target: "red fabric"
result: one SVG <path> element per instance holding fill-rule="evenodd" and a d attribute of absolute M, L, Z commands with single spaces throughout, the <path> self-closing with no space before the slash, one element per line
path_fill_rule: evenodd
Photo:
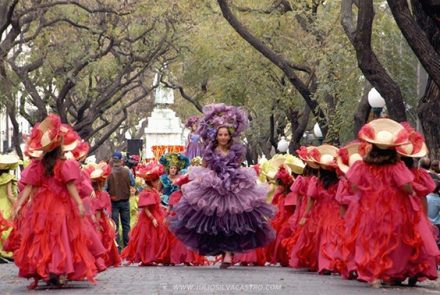
<path fill-rule="evenodd" d="M 316 178 L 312 178 L 309 182 L 307 192 L 307 196 L 315 200 L 314 205 L 311 210 L 308 218 L 298 238 L 297 242 L 293 247 L 290 258 L 290 266 L 297 268 L 305 267 L 318 272 L 327 271 L 331 271 L 336 272 L 338 267 L 335 259 L 338 255 L 339 244 L 342 238 L 343 226 L 343 221 L 339 214 L 339 205 L 335 198 L 338 183 L 331 185 L 328 189 L 324 188 L 322 182 Z"/>
<path fill-rule="evenodd" d="M 232 262 L 235 264 L 246 265 L 264 266 L 266 262 L 266 249 L 264 248 L 258 248 L 242 253 L 234 253 L 233 260 Z"/>
<path fill-rule="evenodd" d="M 148 191 L 144 190 L 141 194 L 139 200 L 139 207 L 149 206 L 147 207 L 158 223 L 158 227 L 154 227 L 151 219 L 146 214 L 144 210 L 141 210 L 136 224 L 130 233 L 130 239 L 128 245 L 121 253 L 121 257 L 131 263 L 135 262 L 136 263 L 148 264 L 155 263 L 169 263 L 169 249 L 170 245 L 169 236 L 169 232 L 164 223 L 164 214 L 160 207 L 160 196 L 156 190 L 152 190 Z"/>
<path fill-rule="evenodd" d="M 115 267 L 120 266 L 121 260 L 116 242 L 115 243 L 116 235 L 115 229 L 112 225 L 112 221 L 110 217 L 101 209 L 99 209 L 100 214 L 99 219 L 96 215 L 97 225 L 97 231 L 99 235 L 102 244 L 105 250 L 103 257 L 104 262 L 106 267 L 114 266 Z"/>
<path fill-rule="evenodd" d="M 360 197 L 358 204 L 348 211 L 345 218 L 346 224 L 345 239 L 343 247 L 343 258 L 347 261 L 354 260 L 351 264 L 357 272 L 359 279 L 370 282 L 379 279 L 387 281 L 393 279 L 403 280 L 407 277 L 417 276 L 420 281 L 427 278 L 432 279 L 437 278 L 436 257 L 440 254 L 438 250 L 431 247 L 435 242 L 432 232 L 429 232 L 429 226 L 423 210 L 415 210 L 410 197 L 401 190 L 401 185 L 414 181 L 414 176 L 402 162 L 390 165 L 378 166 L 369 165 L 358 160 L 350 169 L 347 174 L 348 180 L 358 186 Z"/>
<path fill-rule="evenodd" d="M 22 212 L 20 231 L 21 241 L 19 246 L 14 253 L 14 260 L 19 269 L 19 276 L 41 278 L 47 280 L 50 273 L 59 274 L 67 274 L 69 280 L 81 280 L 85 278 L 94 283 L 94 277 L 98 271 L 97 264 L 100 254 L 99 244 L 92 244 L 87 218 L 81 218 L 74 200 L 68 194 L 65 183 L 79 178 L 79 168 L 77 164 L 73 165 L 70 161 L 57 160 L 53 177 L 40 177 L 34 174 L 41 173 L 39 163 L 35 162 L 34 166 L 27 173 L 27 182 L 38 179 L 40 184 L 30 202 L 29 209 Z"/>

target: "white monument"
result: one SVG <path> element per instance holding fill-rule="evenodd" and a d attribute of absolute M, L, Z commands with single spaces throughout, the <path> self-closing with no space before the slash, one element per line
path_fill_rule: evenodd
<path fill-rule="evenodd" d="M 154 158 L 152 147 L 156 146 L 185 145 L 185 136 L 186 134 L 184 126 L 179 117 L 177 117 L 175 112 L 167 107 L 174 103 L 174 94 L 173 89 L 164 86 L 160 81 L 160 75 L 156 73 L 154 84 L 160 83 L 154 92 L 154 96 L 155 106 L 148 120 L 148 123 L 145 129 L 146 159 Z"/>

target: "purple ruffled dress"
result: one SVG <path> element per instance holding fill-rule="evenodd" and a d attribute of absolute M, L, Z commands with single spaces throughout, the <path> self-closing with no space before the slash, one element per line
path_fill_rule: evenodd
<path fill-rule="evenodd" d="M 267 187 L 256 184 L 256 175 L 253 169 L 240 167 L 240 159 L 244 157 L 245 149 L 241 144 L 233 144 L 226 156 L 220 154 L 214 151 L 206 151 L 204 157 L 209 167 L 194 167 L 189 171 L 190 182 L 182 186 L 183 198 L 173 209 L 176 213 L 169 217 L 169 228 L 182 242 L 202 255 L 217 255 L 226 251 L 240 252 L 264 246 L 271 242 L 275 237 L 275 233 L 270 223 L 270 219 L 274 214 L 274 207 L 266 203 Z"/>
<path fill-rule="evenodd" d="M 188 136 L 188 145 L 187 145 L 185 154 L 190 160 L 196 157 L 201 156 L 202 156 L 202 148 L 200 135 L 199 135 L 195 133 L 190 133 Z"/>

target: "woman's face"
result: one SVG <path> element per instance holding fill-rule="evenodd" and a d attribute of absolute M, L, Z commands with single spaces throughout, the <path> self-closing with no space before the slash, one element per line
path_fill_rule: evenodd
<path fill-rule="evenodd" d="M 197 124 L 195 123 L 193 124 L 192 124 L 191 128 L 194 133 L 197 129 Z"/>
<path fill-rule="evenodd" d="M 169 173 L 170 176 L 174 176 L 177 175 L 178 169 L 176 166 L 170 166 Z"/>
<path fill-rule="evenodd" d="M 231 137 L 229 133 L 227 128 L 226 127 L 222 127 L 218 129 L 217 136 L 216 138 L 219 145 L 222 146 L 227 146 L 231 138 Z"/>

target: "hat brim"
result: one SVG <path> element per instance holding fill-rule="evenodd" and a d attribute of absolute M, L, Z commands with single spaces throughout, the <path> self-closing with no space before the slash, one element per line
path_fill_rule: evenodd
<path fill-rule="evenodd" d="M 406 157 L 417 158 L 421 158 L 427 155 L 429 151 L 425 143 L 423 143 L 421 148 L 419 152 L 412 154 L 408 154 L 403 152 L 399 150 L 396 151 L 401 155 Z"/>

